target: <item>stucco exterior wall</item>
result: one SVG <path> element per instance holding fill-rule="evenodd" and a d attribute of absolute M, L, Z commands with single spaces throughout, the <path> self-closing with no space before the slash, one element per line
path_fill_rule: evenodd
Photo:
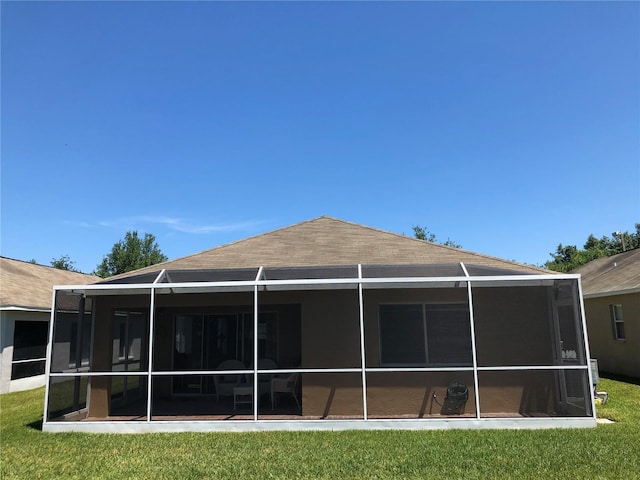
<path fill-rule="evenodd" d="M 587 327 L 591 357 L 597 359 L 600 371 L 640 378 L 640 293 L 620 295 L 584 299 Z M 613 331 L 613 321 L 611 315 L 611 305 L 622 305 L 626 340 L 616 340 Z"/>

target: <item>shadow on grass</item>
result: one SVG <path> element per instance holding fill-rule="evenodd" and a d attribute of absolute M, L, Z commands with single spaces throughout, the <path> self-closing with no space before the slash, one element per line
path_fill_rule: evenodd
<path fill-rule="evenodd" d="M 43 420 L 41 417 L 39 420 L 26 424 L 27 427 L 35 430 L 42 431 L 43 421 Z"/>
<path fill-rule="evenodd" d="M 640 385 L 640 378 L 621 375 L 616 374 L 607 372 L 600 372 L 600 377 L 612 380 L 631 384 Z"/>

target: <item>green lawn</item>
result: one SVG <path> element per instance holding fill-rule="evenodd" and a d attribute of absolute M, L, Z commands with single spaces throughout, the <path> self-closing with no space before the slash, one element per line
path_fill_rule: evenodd
<path fill-rule="evenodd" d="M 444 431 L 379 431 L 143 434 L 122 435 L 65 433 L 48 435 L 40 430 L 43 396 L 43 389 L 0 396 L 1 479 L 72 478 L 147 478 L 152 479 L 207 478 L 430 478 L 445 480 L 464 478 L 537 479 L 625 479 L 640 478 L 640 386 L 603 379 L 599 389 L 609 391 L 609 403 L 597 411 L 599 416 L 616 420 L 616 424 L 600 425 L 596 429 Z"/>

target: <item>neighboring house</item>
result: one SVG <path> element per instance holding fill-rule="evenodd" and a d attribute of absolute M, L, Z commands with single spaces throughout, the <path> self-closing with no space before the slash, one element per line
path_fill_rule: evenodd
<path fill-rule="evenodd" d="M 136 432 L 145 431 L 392 428 L 533 428 L 595 425 L 586 339 L 577 275 L 562 274 L 326 217 L 319 218 L 118 276 L 90 286 L 72 285 L 57 287 L 48 385 L 43 427 L 45 431 L 87 431 Z M 71 348 L 70 336 L 87 340 Z"/>
<path fill-rule="evenodd" d="M 572 272 L 580 274 L 583 292 L 591 355 L 598 360 L 599 369 L 604 372 L 640 378 L 640 248 L 592 261 Z"/>
<path fill-rule="evenodd" d="M 62 270 L 7 258 L 0 256 L 0 393 L 5 393 L 35 388 L 45 384 L 45 361 L 48 331 L 48 323 L 51 317 L 52 289 L 54 285 L 71 283 L 80 284 L 93 283 L 102 279 L 98 277 Z"/>

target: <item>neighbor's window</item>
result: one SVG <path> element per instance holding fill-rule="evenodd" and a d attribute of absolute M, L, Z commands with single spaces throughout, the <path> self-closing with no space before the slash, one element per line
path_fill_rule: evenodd
<path fill-rule="evenodd" d="M 407 366 L 444 365 L 472 365 L 471 337 L 468 304 L 399 304 L 397 305 L 379 305 L 380 344 L 380 364 L 385 365 Z"/>
<path fill-rule="evenodd" d="M 623 312 L 622 305 L 611 305 L 611 313 L 613 325 L 613 332 L 615 340 L 625 340 L 626 338 L 624 326 Z"/>
<path fill-rule="evenodd" d="M 12 380 L 38 375 L 44 374 L 45 366 L 46 349 L 48 333 L 48 322 L 34 321 L 15 321 L 14 338 L 14 344 L 11 375 Z"/>

